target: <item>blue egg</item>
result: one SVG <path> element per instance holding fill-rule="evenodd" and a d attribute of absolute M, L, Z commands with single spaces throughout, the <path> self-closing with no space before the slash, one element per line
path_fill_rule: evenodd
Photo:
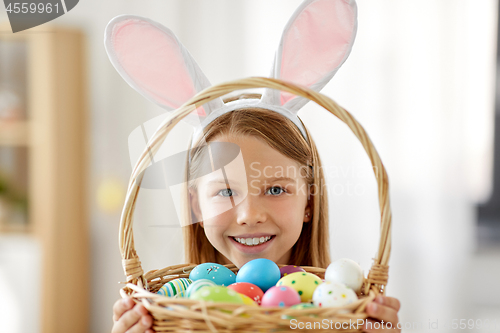
<path fill-rule="evenodd" d="M 186 295 L 189 299 L 193 293 L 194 294 L 197 290 L 198 290 L 204 287 L 209 286 L 215 286 L 217 285 L 213 282 L 209 280 L 205 279 L 195 280 L 191 285 L 190 284 L 186 291 Z"/>
<path fill-rule="evenodd" d="M 278 266 L 272 261 L 268 259 L 262 258 L 258 258 L 250 261 L 241 267 L 236 277 L 236 282 L 247 282 L 256 285 L 260 288 L 265 292 L 270 288 L 276 285 L 279 280 L 281 276 L 280 270 Z"/>
<path fill-rule="evenodd" d="M 236 278 L 236 274 L 226 267 L 220 264 L 214 263 L 205 263 L 197 266 L 192 270 L 189 276 L 190 280 L 194 281 L 202 279 L 206 279 L 211 281 L 220 286 L 227 286 L 235 282 Z"/>

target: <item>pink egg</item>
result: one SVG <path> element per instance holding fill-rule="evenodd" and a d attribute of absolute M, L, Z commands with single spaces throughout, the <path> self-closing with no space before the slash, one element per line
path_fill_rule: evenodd
<path fill-rule="evenodd" d="M 289 274 L 297 272 L 305 272 L 305 270 L 299 266 L 293 265 L 288 265 L 280 268 L 280 270 L 281 278 Z"/>
<path fill-rule="evenodd" d="M 273 307 L 277 306 L 282 307 L 286 307 L 301 303 L 301 299 L 299 295 L 296 290 L 290 287 L 286 286 L 274 286 L 267 290 L 263 297 L 261 302 L 261 306 L 266 307 Z"/>
<path fill-rule="evenodd" d="M 253 284 L 245 282 L 237 282 L 228 286 L 228 288 L 232 289 L 237 292 L 241 294 L 243 294 L 247 296 L 260 305 L 264 292 L 257 286 Z"/>

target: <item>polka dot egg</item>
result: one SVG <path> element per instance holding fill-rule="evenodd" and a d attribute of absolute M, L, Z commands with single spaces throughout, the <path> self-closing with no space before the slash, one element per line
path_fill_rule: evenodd
<path fill-rule="evenodd" d="M 211 281 L 220 286 L 227 286 L 235 282 L 236 282 L 236 274 L 226 267 L 222 265 L 215 263 L 205 263 L 197 266 L 190 272 L 189 278 L 193 281 L 202 279 L 206 279 Z"/>
<path fill-rule="evenodd" d="M 296 272 L 287 275 L 280 279 L 276 285 L 279 286 L 288 286 L 296 290 L 300 297 L 302 302 L 306 303 L 311 301 L 315 290 L 322 282 L 320 278 L 314 274 L 306 272 Z"/>
<path fill-rule="evenodd" d="M 274 286 L 267 290 L 263 297 L 261 302 L 261 306 L 266 307 L 273 307 L 277 306 L 282 307 L 287 307 L 298 304 L 302 301 L 299 295 L 296 290 L 290 287 L 286 286 Z"/>
<path fill-rule="evenodd" d="M 208 286 L 215 286 L 217 285 L 213 282 L 209 280 L 205 279 L 195 280 L 191 285 L 190 284 L 186 291 L 186 295 L 189 299 L 193 293 L 202 288 Z"/>
<path fill-rule="evenodd" d="M 356 293 L 352 289 L 347 287 L 343 284 L 335 282 L 327 281 L 317 287 L 313 294 L 313 301 L 316 306 L 323 307 L 341 307 L 348 304 L 352 303 L 358 299 Z"/>
<path fill-rule="evenodd" d="M 158 294 L 169 297 L 173 297 L 175 296 L 180 297 L 184 297 L 187 289 L 192 282 L 190 279 L 184 278 L 179 278 L 170 281 L 162 286 L 160 289 L 157 293 Z"/>

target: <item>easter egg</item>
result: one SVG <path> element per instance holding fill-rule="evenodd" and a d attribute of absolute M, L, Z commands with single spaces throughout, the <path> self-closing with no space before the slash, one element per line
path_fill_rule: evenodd
<path fill-rule="evenodd" d="M 227 288 L 223 286 L 206 286 L 194 292 L 189 299 L 217 302 L 233 303 L 240 304 L 245 304 L 242 298 L 236 291 Z"/>
<path fill-rule="evenodd" d="M 304 272 L 296 272 L 287 275 L 280 279 L 276 285 L 279 286 L 287 286 L 291 287 L 297 291 L 300 296 L 302 302 L 311 302 L 314 291 L 322 282 L 320 278 L 312 273 Z"/>
<path fill-rule="evenodd" d="M 184 297 L 187 289 L 192 282 L 190 279 L 184 278 L 180 278 L 169 281 L 165 284 L 158 290 L 157 294 L 158 294 L 169 297 L 173 297 L 175 296 L 180 297 Z"/>
<path fill-rule="evenodd" d="M 272 261 L 268 259 L 262 258 L 258 258 L 260 259 L 255 259 L 248 262 L 241 267 L 236 277 L 236 282 L 246 282 L 251 283 L 257 286 L 264 292 L 265 292 L 270 288 L 275 285 L 280 278 L 280 271 L 278 266 Z"/>
<path fill-rule="evenodd" d="M 280 268 L 280 272 L 281 276 L 282 277 L 295 272 L 305 272 L 305 270 L 299 266 L 293 265 L 288 265 Z"/>
<path fill-rule="evenodd" d="M 273 307 L 277 306 L 282 307 L 287 307 L 301 303 L 301 299 L 299 295 L 296 290 L 290 287 L 286 286 L 274 286 L 267 290 L 263 297 L 261 302 L 261 306 L 266 307 Z"/>
<path fill-rule="evenodd" d="M 215 286 L 217 285 L 213 282 L 209 280 L 205 279 L 201 279 L 195 281 L 190 284 L 186 291 L 186 297 L 190 298 L 193 293 L 202 288 L 206 286 Z"/>
<path fill-rule="evenodd" d="M 352 291 L 359 292 L 362 286 L 364 278 L 364 274 L 362 269 L 356 262 L 350 259 L 345 258 L 334 261 L 327 268 L 325 272 L 325 280 L 328 281 L 341 283 L 352 289 Z"/>
<path fill-rule="evenodd" d="M 299 310 L 311 308 L 316 308 L 317 306 L 312 303 L 301 303 L 291 306 L 292 309 L 299 309 Z"/>
<path fill-rule="evenodd" d="M 313 303 L 320 307 L 340 307 L 352 303 L 358 299 L 356 293 L 350 288 L 340 283 L 327 281 L 317 287 L 313 294 Z"/>
<path fill-rule="evenodd" d="M 197 266 L 190 272 L 189 278 L 193 281 L 202 279 L 206 279 L 211 281 L 218 285 L 223 286 L 227 286 L 235 282 L 236 275 L 231 270 L 224 266 L 216 263 L 205 263 Z"/>
<path fill-rule="evenodd" d="M 256 303 L 256 302 L 246 295 L 242 294 L 239 294 L 239 295 L 242 299 L 244 304 L 256 307 L 260 306 Z"/>
<path fill-rule="evenodd" d="M 257 286 L 251 283 L 245 282 L 235 282 L 227 287 L 239 293 L 247 296 L 253 300 L 255 302 L 260 305 L 264 292 Z"/>
<path fill-rule="evenodd" d="M 317 306 L 311 303 L 300 303 L 290 307 L 290 309 L 294 309 L 301 310 L 311 308 L 317 308 Z M 289 319 L 293 319 L 296 317 L 289 315 L 282 315 L 281 318 L 291 320 Z M 315 314 L 310 314 L 309 317 L 319 317 Z"/>

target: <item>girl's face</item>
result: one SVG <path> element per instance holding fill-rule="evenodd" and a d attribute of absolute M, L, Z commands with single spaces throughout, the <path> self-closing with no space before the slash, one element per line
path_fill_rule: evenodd
<path fill-rule="evenodd" d="M 240 147 L 242 155 L 224 168 L 198 179 L 197 190 L 190 191 L 193 211 L 201 224 L 209 241 L 223 257 L 217 259 L 223 264 L 234 264 L 238 267 L 255 258 L 267 258 L 279 264 L 288 264 L 292 247 L 298 240 L 304 223 L 310 221 L 311 210 L 308 203 L 309 188 L 300 171 L 301 165 L 272 148 L 263 141 L 252 136 L 220 137 L 213 141 L 235 143 Z"/>

